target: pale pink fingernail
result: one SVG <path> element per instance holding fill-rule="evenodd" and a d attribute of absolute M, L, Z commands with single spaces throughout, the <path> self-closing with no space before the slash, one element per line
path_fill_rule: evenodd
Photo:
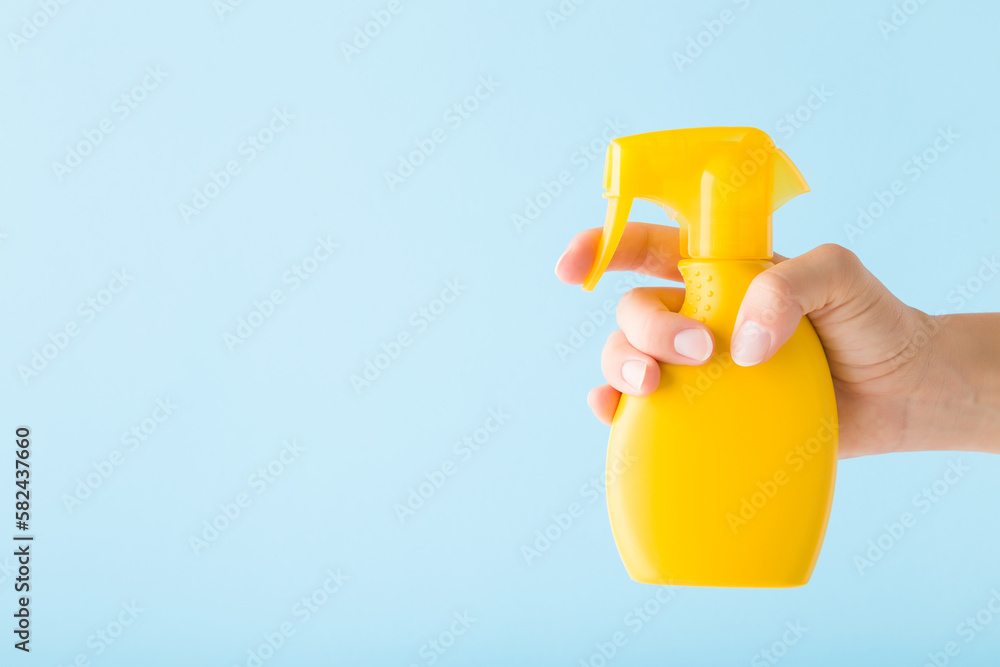
<path fill-rule="evenodd" d="M 569 253 L 569 249 L 567 249 L 560 257 L 557 261 L 555 268 L 555 271 L 558 275 L 561 265 Z"/>
<path fill-rule="evenodd" d="M 771 337 L 769 332 L 753 321 L 746 321 L 732 340 L 731 350 L 733 361 L 740 366 L 753 366 L 761 362 L 766 355 L 771 344 Z"/>
<path fill-rule="evenodd" d="M 646 364 L 641 361 L 634 360 L 630 360 L 623 363 L 621 373 L 623 380 L 629 385 L 637 391 L 641 389 L 647 369 Z"/>
<path fill-rule="evenodd" d="M 694 328 L 696 329 L 687 329 L 680 332 L 674 337 L 674 348 L 676 353 L 694 361 L 701 362 L 705 361 L 711 356 L 713 349 L 713 343 L 711 335 L 704 329 Z"/>

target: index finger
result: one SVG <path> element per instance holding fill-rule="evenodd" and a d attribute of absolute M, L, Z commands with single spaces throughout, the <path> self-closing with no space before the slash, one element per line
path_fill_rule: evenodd
<path fill-rule="evenodd" d="M 676 265 L 680 258 L 679 247 L 679 229 L 675 227 L 630 221 L 626 226 L 620 242 L 608 267 L 607 271 L 630 271 L 677 282 L 683 281 Z M 603 229 L 599 227 L 580 232 L 570 242 L 567 249 L 557 263 L 556 274 L 564 282 L 571 284 L 582 284 L 596 257 L 598 243 Z"/>
<path fill-rule="evenodd" d="M 638 222 L 629 222 L 606 271 L 629 271 L 677 282 L 684 282 L 676 264 L 682 258 L 679 245 L 679 229 L 676 227 Z M 597 227 L 580 232 L 571 240 L 567 249 L 558 261 L 555 270 L 558 278 L 567 284 L 582 284 L 595 260 L 603 228 Z M 776 264 L 785 260 L 784 256 L 774 253 L 771 261 Z"/>

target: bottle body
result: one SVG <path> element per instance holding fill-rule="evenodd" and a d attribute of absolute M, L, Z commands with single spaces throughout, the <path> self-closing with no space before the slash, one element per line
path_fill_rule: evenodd
<path fill-rule="evenodd" d="M 615 540 L 629 575 L 638 582 L 666 585 L 749 587 L 789 587 L 807 584 L 820 551 L 833 498 L 837 458 L 837 411 L 832 380 L 823 348 L 809 320 L 804 316 L 792 338 L 767 362 L 747 369 L 734 364 L 729 353 L 733 325 L 748 284 L 771 262 L 736 260 L 683 260 L 678 264 L 687 286 L 682 314 L 704 321 L 715 336 L 716 352 L 704 366 L 661 365 L 660 387 L 649 397 L 622 396 L 611 430 L 608 457 L 608 505 Z"/>

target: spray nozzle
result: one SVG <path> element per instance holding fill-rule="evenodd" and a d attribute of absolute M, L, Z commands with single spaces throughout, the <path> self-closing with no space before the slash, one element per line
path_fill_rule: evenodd
<path fill-rule="evenodd" d="M 797 168 L 763 131 L 748 127 L 714 127 L 664 131 L 633 135 L 612 140 L 607 151 L 604 185 L 609 202 L 604 228 L 594 263 L 583 285 L 584 290 L 593 290 L 608 265 L 623 234 L 634 198 L 644 199 L 661 206 L 678 221 L 680 228 L 680 254 L 687 258 L 744 259 L 768 259 L 772 256 L 771 233 L 771 213 L 794 196 L 809 191 L 808 186 Z"/>

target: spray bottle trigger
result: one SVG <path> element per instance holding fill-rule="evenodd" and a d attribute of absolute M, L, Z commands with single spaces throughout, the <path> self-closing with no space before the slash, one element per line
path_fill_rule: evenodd
<path fill-rule="evenodd" d="M 633 201 L 633 197 L 627 196 L 606 196 L 608 200 L 608 206 L 604 228 L 599 243 L 594 263 L 583 284 L 583 290 L 592 291 L 607 268 L 616 250 L 626 226 Z"/>

